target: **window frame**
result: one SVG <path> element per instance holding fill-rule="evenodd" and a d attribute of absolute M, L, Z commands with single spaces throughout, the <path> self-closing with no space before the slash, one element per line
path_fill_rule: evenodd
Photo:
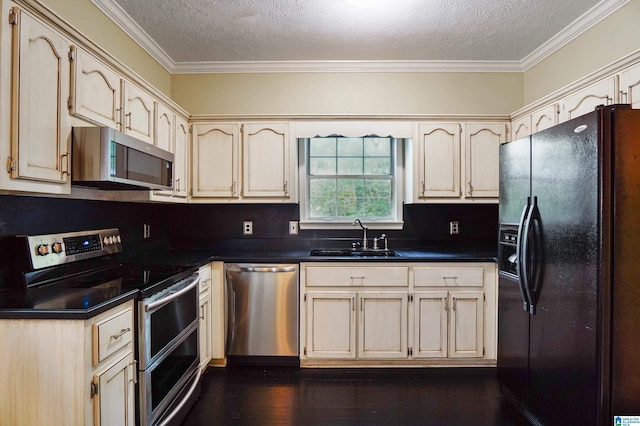
<path fill-rule="evenodd" d="M 299 180 L 299 202 L 300 216 L 299 223 L 300 229 L 353 229 L 353 218 L 348 220 L 335 218 L 317 219 L 308 217 L 310 212 L 308 163 L 309 155 L 309 142 L 312 138 L 307 137 L 303 138 L 297 138 L 299 158 L 298 164 Z M 358 217 L 371 229 L 400 230 L 403 226 L 404 165 L 403 160 L 404 138 L 397 138 L 391 137 L 392 143 L 391 163 L 392 171 L 392 186 L 391 219 L 382 220 L 378 218 L 368 217 Z M 341 135 L 331 135 L 327 137 L 348 137 Z"/>

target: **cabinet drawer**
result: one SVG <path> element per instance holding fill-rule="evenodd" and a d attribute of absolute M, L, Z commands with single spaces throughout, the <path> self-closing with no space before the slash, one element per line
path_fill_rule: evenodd
<path fill-rule="evenodd" d="M 483 267 L 479 266 L 473 267 L 464 267 L 454 266 L 450 267 L 442 266 L 434 266 L 430 267 L 414 267 L 414 273 L 415 281 L 414 285 L 417 287 L 483 287 L 484 283 L 483 278 Z"/>
<path fill-rule="evenodd" d="M 210 288 L 211 282 L 211 273 L 212 275 L 211 266 L 209 265 L 200 268 L 198 272 L 200 277 L 199 292 L 202 293 L 206 291 Z"/>
<path fill-rule="evenodd" d="M 92 325 L 92 339 L 93 365 L 96 365 L 120 349 L 128 345 L 133 340 L 133 320 L 132 309 L 128 309 L 115 315 L 107 318 Z"/>
<path fill-rule="evenodd" d="M 369 266 L 371 267 L 306 267 L 306 285 L 327 287 L 338 286 L 374 286 L 397 287 L 408 286 L 408 267 L 399 266 L 393 267 Z"/>

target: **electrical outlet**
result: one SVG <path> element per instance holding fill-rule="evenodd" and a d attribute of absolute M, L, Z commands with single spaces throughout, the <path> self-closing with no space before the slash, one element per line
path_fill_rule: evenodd
<path fill-rule="evenodd" d="M 143 227 L 143 239 L 146 239 L 150 237 L 150 224 L 144 224 Z"/>
<path fill-rule="evenodd" d="M 289 235 L 298 235 L 298 221 L 292 220 L 293 221 L 289 221 Z"/>
<path fill-rule="evenodd" d="M 450 231 L 449 229 L 450 235 L 458 235 L 459 233 L 459 222 L 457 221 L 451 221 L 449 225 L 450 225 Z"/>
<path fill-rule="evenodd" d="M 243 235 L 252 235 L 253 233 L 253 222 L 251 221 L 243 221 Z"/>

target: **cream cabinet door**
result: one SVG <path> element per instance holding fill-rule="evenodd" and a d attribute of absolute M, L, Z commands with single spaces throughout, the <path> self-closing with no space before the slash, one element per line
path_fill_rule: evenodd
<path fill-rule="evenodd" d="M 97 393 L 93 394 L 94 408 L 94 425 L 98 426 L 125 425 L 135 425 L 135 365 L 133 361 L 133 353 L 129 352 L 126 356 L 122 358 L 111 366 L 105 371 L 94 376 L 93 384 L 97 386 Z"/>
<path fill-rule="evenodd" d="M 199 347 L 200 369 L 204 371 L 212 357 L 212 338 L 211 315 L 211 295 L 209 291 L 200 294 L 199 303 Z"/>
<path fill-rule="evenodd" d="M 558 123 L 558 105 L 554 103 L 537 110 L 532 113 L 531 116 L 532 134 L 552 127 Z"/>
<path fill-rule="evenodd" d="M 211 302 L 211 332 L 212 344 L 211 353 L 212 359 L 223 359 L 225 356 L 225 304 L 224 277 L 224 262 L 213 262 L 211 265 L 211 280 L 210 284 Z"/>
<path fill-rule="evenodd" d="M 476 357 L 480 358 L 484 356 L 484 293 L 480 291 L 458 291 L 449 293 L 449 358 L 463 358 Z"/>
<path fill-rule="evenodd" d="M 466 123 L 465 128 L 465 198 L 497 198 L 499 194 L 499 145 L 506 142 L 507 126 L 503 123 Z"/>
<path fill-rule="evenodd" d="M 93 122 L 97 124 L 119 129 L 121 117 L 121 80 L 120 75 L 86 51 L 76 46 L 72 46 L 71 82 L 70 107 L 70 113 L 77 116 Z"/>
<path fill-rule="evenodd" d="M 154 145 L 155 138 L 154 129 L 154 115 L 155 99 L 150 95 L 134 84 L 126 80 L 123 80 L 122 89 L 124 117 L 123 118 L 123 132 L 133 137 Z"/>
<path fill-rule="evenodd" d="M 524 116 L 512 121 L 511 127 L 512 131 L 511 139 L 516 140 L 530 135 L 533 133 L 532 128 L 532 119 L 531 115 L 526 115 Z"/>
<path fill-rule="evenodd" d="M 418 185 L 420 198 L 443 197 L 460 197 L 461 193 L 460 184 L 460 152 L 461 142 L 460 137 L 462 129 L 460 123 L 424 123 L 419 125 L 419 136 L 417 157 L 419 162 L 418 167 Z"/>
<path fill-rule="evenodd" d="M 70 144 L 71 128 L 67 112 L 67 101 L 69 94 L 70 67 L 68 58 L 70 42 L 54 30 L 17 8 L 12 8 L 12 15 L 12 94 L 11 139 L 11 156 L 8 165 L 11 177 L 69 184 L 70 160 Z"/>
<path fill-rule="evenodd" d="M 192 197 L 200 197 L 237 198 L 239 189 L 239 151 L 240 147 L 239 138 L 239 126 L 234 123 L 221 123 L 217 124 L 197 124 L 193 126 L 192 139 L 192 155 L 193 159 L 192 172 Z"/>
<path fill-rule="evenodd" d="M 560 102 L 560 122 L 564 122 L 593 111 L 597 105 L 609 105 L 613 103 L 616 96 L 616 90 L 617 76 L 613 76 L 600 81 L 563 98 Z"/>
<path fill-rule="evenodd" d="M 167 107 L 163 104 L 155 101 L 155 145 L 160 148 L 170 152 L 174 152 L 175 126 L 175 114 Z"/>
<path fill-rule="evenodd" d="M 406 359 L 408 355 L 407 335 L 408 319 L 407 309 L 408 305 L 408 297 L 406 292 L 363 292 L 358 294 L 358 349 L 357 354 L 358 358 L 385 359 Z"/>
<path fill-rule="evenodd" d="M 318 291 L 306 293 L 307 316 L 306 321 L 306 352 L 307 358 L 332 358 L 351 359 L 356 357 L 356 292 L 332 292 Z"/>
<path fill-rule="evenodd" d="M 187 121 L 176 114 L 175 119 L 174 161 L 174 196 L 184 198 L 186 198 L 188 194 L 189 158 L 189 126 Z"/>
<path fill-rule="evenodd" d="M 413 349 L 413 358 L 446 358 L 448 346 L 448 291 L 424 291 L 414 293 L 414 310 L 413 314 L 414 328 L 412 347 Z"/>
<path fill-rule="evenodd" d="M 631 104 L 632 108 L 636 109 L 640 109 L 640 64 L 637 64 L 624 70 L 619 74 L 620 78 L 620 102 Z"/>
<path fill-rule="evenodd" d="M 295 188 L 291 172 L 291 129 L 289 123 L 247 123 L 242 125 L 243 143 L 243 197 L 267 197 L 288 199 Z"/>

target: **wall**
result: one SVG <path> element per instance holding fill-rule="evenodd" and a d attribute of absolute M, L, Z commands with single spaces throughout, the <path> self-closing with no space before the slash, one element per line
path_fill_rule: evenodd
<path fill-rule="evenodd" d="M 522 75 L 518 73 L 434 73 L 258 73 L 236 74 L 177 74 L 172 76 L 172 99 L 193 114 L 232 114 L 333 115 L 359 115 L 462 114 L 484 114 L 507 115 L 522 106 Z"/>
<path fill-rule="evenodd" d="M 163 249 L 169 246 L 186 248 L 253 249 L 285 248 L 292 249 L 305 249 L 313 247 L 350 247 L 350 243 L 361 238 L 362 234 L 358 228 L 347 231 L 301 231 L 299 236 L 288 236 L 288 221 L 298 219 L 298 204 L 209 205 L 155 204 L 79 200 L 5 195 L 0 195 L 0 289 L 9 286 L 13 271 L 14 236 L 18 234 L 34 235 L 116 227 L 120 227 L 126 258 Z M 425 246 L 436 244 L 443 246 L 462 244 L 496 248 L 498 204 L 476 205 L 420 205 L 405 205 L 405 225 L 403 231 L 388 231 L 390 248 Z M 243 220 L 254 220 L 254 235 L 244 238 L 241 233 Z M 447 234 L 449 220 L 459 220 L 461 230 L 460 235 L 452 237 Z M 145 223 L 151 224 L 151 239 L 142 239 L 142 230 Z M 372 231 L 370 239 L 379 234 Z"/>
<path fill-rule="evenodd" d="M 624 57 L 640 48 L 640 0 L 631 0 L 628 4 L 593 27 L 583 34 L 524 73 L 524 106 L 537 100 L 606 66 Z"/>
<path fill-rule="evenodd" d="M 157 89 L 170 97 L 171 76 L 163 67 L 106 16 L 89 0 L 39 0 L 72 26 L 114 57 L 124 64 Z"/>

